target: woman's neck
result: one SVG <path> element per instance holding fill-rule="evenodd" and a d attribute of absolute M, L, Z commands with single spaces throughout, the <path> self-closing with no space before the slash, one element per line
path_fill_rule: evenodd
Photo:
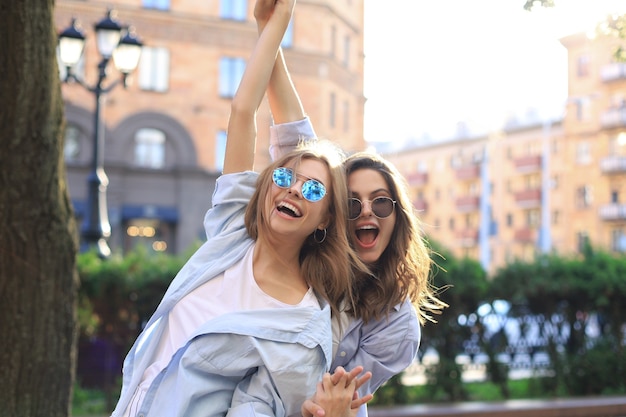
<path fill-rule="evenodd" d="M 308 285 L 300 272 L 299 255 L 299 249 L 297 252 L 292 248 L 285 248 L 271 247 L 266 243 L 258 240 L 254 249 L 253 262 L 253 272 L 255 281 L 264 292 L 270 296 L 282 302 L 289 304 L 298 304 L 302 299 L 308 290 Z"/>

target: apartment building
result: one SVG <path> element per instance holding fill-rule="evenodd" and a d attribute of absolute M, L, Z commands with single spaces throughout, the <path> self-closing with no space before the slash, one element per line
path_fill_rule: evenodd
<path fill-rule="evenodd" d="M 257 30 L 253 15 L 254 0 L 107 0 L 58 0 L 55 6 L 55 21 L 59 33 L 75 18 L 81 23 L 87 40 L 83 57 L 75 71 L 88 86 L 97 80 L 99 59 L 93 27 L 112 8 L 121 25 L 131 25 L 144 45 L 139 66 L 131 76 L 127 88 L 117 86 L 105 94 L 100 108 L 105 137 L 104 169 L 108 178 L 107 203 L 111 233 L 109 244 L 113 250 L 124 251 L 141 244 L 152 250 L 179 253 L 204 236 L 202 221 L 204 213 L 209 206 L 216 178 L 221 170 L 230 103 L 257 37 Z M 363 0 L 299 0 L 283 44 L 286 58 L 304 105 L 320 137 L 332 138 L 348 151 L 364 149 L 363 130 Z M 95 95 L 78 83 L 65 83 L 62 88 L 66 111 L 67 128 L 65 153 L 69 190 L 79 220 L 84 217 L 88 198 L 87 181 L 93 163 Z M 269 163 L 268 141 L 271 118 L 268 105 L 264 102 L 258 116 L 259 134 L 255 164 L 260 170 Z M 107 88 L 120 77 L 111 63 L 103 87 Z M 66 69 L 60 67 L 62 78 Z"/>
<path fill-rule="evenodd" d="M 591 38 L 584 34 L 574 34 L 560 40 L 568 51 L 568 95 L 562 120 L 540 120 L 522 125 L 511 122 L 502 129 L 478 137 L 462 138 L 387 154 L 405 176 L 423 222 L 426 235 L 450 249 L 456 256 L 477 259 L 489 273 L 515 259 L 530 260 L 538 253 L 556 253 L 567 255 L 579 253 L 587 242 L 615 253 L 626 253 L 626 64 L 615 62 L 614 52 L 621 40 L 606 36 Z"/>

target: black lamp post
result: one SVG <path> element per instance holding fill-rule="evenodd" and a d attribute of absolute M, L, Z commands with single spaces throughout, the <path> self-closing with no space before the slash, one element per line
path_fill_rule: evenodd
<path fill-rule="evenodd" d="M 105 18 L 95 25 L 97 44 L 101 59 L 98 65 L 98 79 L 95 85 L 89 86 L 73 72 L 74 68 L 81 58 L 85 43 L 85 37 L 76 20 L 72 20 L 71 26 L 59 34 L 59 52 L 60 60 L 67 70 L 64 82 L 75 81 L 94 94 L 95 98 L 94 127 L 92 169 L 87 179 L 88 187 L 88 196 L 85 214 L 81 229 L 81 251 L 96 248 L 100 256 L 108 257 L 111 252 L 107 242 L 111 229 L 108 219 L 106 199 L 106 189 L 109 182 L 103 167 L 104 133 L 104 127 L 101 121 L 101 106 L 104 100 L 104 95 L 121 83 L 126 88 L 127 77 L 137 66 L 141 52 L 142 43 L 138 40 L 132 28 L 124 28 L 116 21 L 114 11 L 109 10 Z M 117 70 L 121 72 L 121 78 L 104 87 L 103 83 L 107 75 L 107 66 L 112 57 Z"/>

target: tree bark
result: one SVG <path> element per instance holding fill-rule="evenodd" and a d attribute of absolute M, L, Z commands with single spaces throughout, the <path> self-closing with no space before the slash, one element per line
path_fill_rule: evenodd
<path fill-rule="evenodd" d="M 69 416 L 74 372 L 76 333 L 76 296 L 78 281 L 76 269 L 77 237 L 75 222 L 66 183 L 62 149 L 64 124 L 63 107 L 56 56 L 56 32 L 53 19 L 54 0 L 0 0 L 0 134 L 0 416 L 33 417 Z"/>

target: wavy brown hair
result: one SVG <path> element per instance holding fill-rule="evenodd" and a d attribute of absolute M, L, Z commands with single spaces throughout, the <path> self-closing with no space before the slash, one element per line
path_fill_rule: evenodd
<path fill-rule="evenodd" d="M 423 325 L 427 319 L 433 321 L 432 314 L 438 314 L 448 305 L 437 297 L 438 289 L 433 286 L 431 280 L 431 268 L 434 264 L 431 258 L 431 253 L 424 239 L 420 221 L 411 202 L 406 181 L 393 165 L 374 152 L 359 152 L 348 157 L 344 164 L 347 177 L 356 170 L 367 169 L 379 172 L 383 177 L 391 193 L 392 199 L 396 201 L 396 220 L 390 242 L 374 265 L 369 265 L 375 277 L 365 274 L 355 281 L 354 296 L 354 310 L 350 312 L 366 321 L 389 314 L 394 307 L 409 297 L 418 311 L 418 318 Z"/>
<path fill-rule="evenodd" d="M 300 251 L 300 270 L 309 286 L 321 297 L 329 303 L 333 314 L 337 314 L 344 305 L 353 306 L 353 293 L 355 276 L 369 273 L 367 268 L 361 261 L 348 240 L 348 198 L 346 178 L 342 163 L 344 159 L 340 149 L 328 141 L 303 142 L 297 149 L 285 155 L 263 170 L 258 178 L 256 190 L 246 210 L 245 221 L 248 233 L 254 240 L 261 239 L 267 241 L 270 231 L 264 207 L 265 199 L 273 185 L 272 174 L 275 168 L 285 166 L 292 166 L 295 170 L 302 160 L 309 159 L 321 161 L 328 168 L 330 184 L 325 184 L 327 191 L 324 200 L 328 199 L 328 223 L 326 227 L 326 237 L 320 244 L 316 240 L 314 231 L 305 241 Z"/>

